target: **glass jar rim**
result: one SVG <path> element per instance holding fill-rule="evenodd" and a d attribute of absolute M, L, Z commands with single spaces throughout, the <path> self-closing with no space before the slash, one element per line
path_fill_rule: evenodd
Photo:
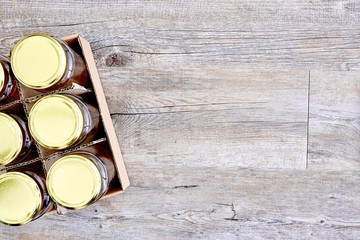
<path fill-rule="evenodd" d="M 0 113 L 0 132 L 8 137 L 4 138 L 1 138 L 0 143 L 0 165 L 6 165 L 10 163 L 16 159 L 21 152 L 23 147 L 24 137 L 23 132 L 20 125 L 13 117 L 8 114 L 4 113 Z"/>
<path fill-rule="evenodd" d="M 18 172 L 8 172 L 0 175 L 0 192 L 4 192 L 7 194 L 2 194 L 2 198 L 0 200 L 0 221 L 6 224 L 11 225 L 22 225 L 27 223 L 31 221 L 37 213 L 42 209 L 43 203 L 42 193 L 39 186 L 33 178 L 24 173 Z M 20 200 L 21 204 L 18 204 Z"/>
<path fill-rule="evenodd" d="M 72 153 L 64 156 L 56 161 L 50 168 L 48 172 L 46 183 L 49 194 L 56 203 L 63 207 L 71 209 L 80 209 L 87 206 L 100 196 L 103 183 L 103 177 L 100 170 L 90 157 L 79 153 Z"/>
<path fill-rule="evenodd" d="M 46 148 L 57 150 L 64 149 L 71 146 L 80 139 L 84 129 L 85 123 L 85 118 L 82 109 L 76 101 L 76 98 L 72 96 L 63 94 L 51 94 L 39 99 L 32 107 L 29 114 L 29 128 L 32 136 L 40 145 Z"/>
<path fill-rule="evenodd" d="M 14 75 L 24 85 L 30 88 L 37 89 L 46 89 L 51 87 L 60 81 L 65 73 L 68 65 L 68 61 L 66 53 L 60 42 L 48 35 L 44 34 L 32 34 L 23 38 L 17 42 L 11 53 L 11 63 Z"/>

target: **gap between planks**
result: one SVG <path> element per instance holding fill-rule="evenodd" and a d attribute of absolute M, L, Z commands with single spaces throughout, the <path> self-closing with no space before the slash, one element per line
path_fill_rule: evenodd
<path fill-rule="evenodd" d="M 309 130 L 310 124 L 310 92 L 311 82 L 310 84 L 311 78 L 311 71 L 309 71 L 308 74 L 308 91 L 307 108 L 307 137 L 306 156 L 305 169 L 308 169 L 309 155 L 309 138 L 310 134 Z"/>

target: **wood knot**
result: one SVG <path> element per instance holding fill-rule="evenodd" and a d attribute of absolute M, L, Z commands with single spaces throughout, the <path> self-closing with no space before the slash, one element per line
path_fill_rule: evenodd
<path fill-rule="evenodd" d="M 105 63 L 107 67 L 121 67 L 126 66 L 130 59 L 126 56 L 122 55 L 118 53 L 112 53 L 106 57 Z"/>

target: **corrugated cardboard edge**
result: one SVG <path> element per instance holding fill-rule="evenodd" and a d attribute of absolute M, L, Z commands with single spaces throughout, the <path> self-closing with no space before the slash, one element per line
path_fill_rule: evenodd
<path fill-rule="evenodd" d="M 99 105 L 100 113 L 102 117 L 104 126 L 113 155 L 116 165 L 121 184 L 122 190 L 124 190 L 129 187 L 130 183 L 121 151 L 115 131 L 108 106 L 106 100 L 104 92 L 99 76 L 96 66 L 91 48 L 89 42 L 80 35 L 75 35 L 64 38 L 67 39 L 74 38 L 78 37 L 80 44 L 84 54 L 85 60 L 88 65 L 88 69 L 93 85 L 96 97 Z"/>

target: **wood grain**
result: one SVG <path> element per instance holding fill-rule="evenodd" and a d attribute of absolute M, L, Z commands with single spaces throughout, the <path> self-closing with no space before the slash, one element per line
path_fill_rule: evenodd
<path fill-rule="evenodd" d="M 357 239 L 360 233 L 360 194 L 358 186 L 360 175 L 358 171 L 334 172 L 281 170 L 277 171 L 250 170 L 235 168 L 188 168 L 168 167 L 148 169 L 129 167 L 133 186 L 126 193 L 98 203 L 84 210 L 69 213 L 63 217 L 54 215 L 48 216 L 19 228 L 0 226 L 0 238 L 11 239 L 16 231 L 19 239 L 37 239 L 39 235 L 44 239 L 156 239 L 296 239 Z"/>
<path fill-rule="evenodd" d="M 360 235 L 359 177 L 359 80 L 357 76 L 360 65 L 360 4 L 358 0 L 308 0 L 257 0 L 231 1 L 198 0 L 168 1 L 81 0 L 51 1 L 47 0 L 23 1 L 0 0 L 0 53 L 7 54 L 18 39 L 29 33 L 42 32 L 61 37 L 78 32 L 90 41 L 103 84 L 133 186 L 122 195 L 98 203 L 85 209 L 62 216 L 50 215 L 17 229 L 0 225 L 0 239 L 239 239 L 358 239 Z"/>
<path fill-rule="evenodd" d="M 177 73 L 165 71 L 133 71 L 131 75 L 119 74 L 115 71 L 108 70 L 100 72 L 104 79 L 112 79 L 103 81 L 107 98 L 120 139 L 127 139 L 120 144 L 125 158 L 136 159 L 136 163 L 145 166 L 181 165 L 194 166 L 234 166 L 260 168 L 306 168 L 308 72 L 256 72 L 225 69 L 204 69 L 200 71 L 183 69 Z"/>
<path fill-rule="evenodd" d="M 65 1 L 54 3 L 47 0 L 37 0 L 30 3 L 9 1 L 1 1 L 6 10 L 0 12 L 0 53 L 7 53 L 18 39 L 26 34 L 37 32 L 43 32 L 58 36 L 65 36 L 75 33 L 80 33 L 90 42 L 94 50 L 98 66 L 145 68 L 171 69 L 175 66 L 186 68 L 196 67 L 229 66 L 242 69 L 247 68 L 269 70 L 319 70 L 360 70 L 360 37 L 358 25 L 360 24 L 360 11 L 355 1 L 309 1 L 303 2 L 295 0 L 287 1 L 215 1 L 130 1 L 104 1 L 100 3 L 93 1 Z"/>
<path fill-rule="evenodd" d="M 310 101 L 309 141 L 309 168 L 320 169 L 345 170 L 360 170 L 360 75 L 356 72 L 351 73 L 347 72 L 322 72 L 317 71 L 311 72 Z"/>

